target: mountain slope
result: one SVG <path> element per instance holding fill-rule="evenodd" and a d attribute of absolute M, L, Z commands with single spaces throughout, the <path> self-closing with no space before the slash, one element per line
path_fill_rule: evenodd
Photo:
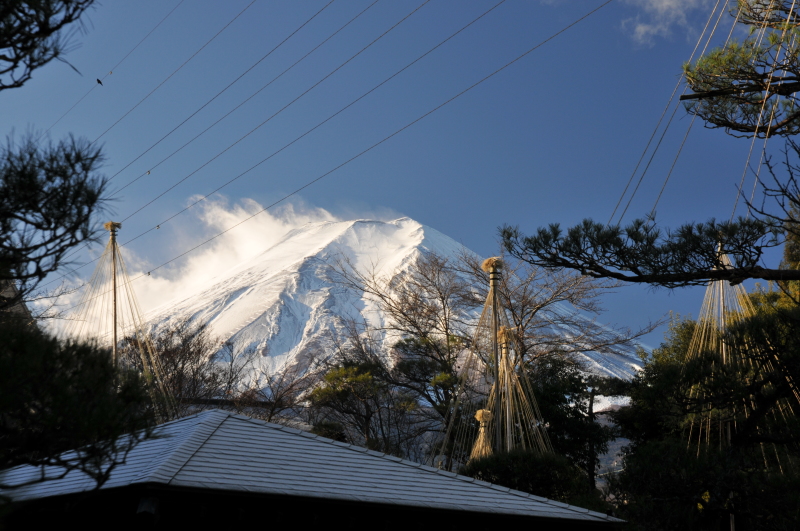
<path fill-rule="evenodd" d="M 354 267 L 390 277 L 408 267 L 421 253 L 434 252 L 444 257 L 455 260 L 463 248 L 456 241 L 406 217 L 389 222 L 366 220 L 310 223 L 290 232 L 265 252 L 241 264 L 233 265 L 229 271 L 215 279 L 213 284 L 183 300 L 171 302 L 152 312 L 150 321 L 156 328 L 171 320 L 189 318 L 210 324 L 213 334 L 241 348 L 253 348 L 261 354 L 261 363 L 267 368 L 303 360 L 308 354 L 330 346 L 330 339 L 342 330 L 341 317 L 365 318 L 371 326 L 381 327 L 384 317 L 374 303 L 330 280 L 330 268 L 338 261 L 346 260 Z M 586 352 L 586 361 L 593 372 L 629 378 L 641 364 L 632 348 L 622 354 L 604 355 Z M 566 340 L 574 334 L 569 330 L 562 330 Z"/>

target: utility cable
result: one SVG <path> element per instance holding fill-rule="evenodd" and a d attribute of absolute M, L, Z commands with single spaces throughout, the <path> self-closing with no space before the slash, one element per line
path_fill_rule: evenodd
<path fill-rule="evenodd" d="M 678 161 L 692 128 L 696 118 L 696 114 L 694 114 L 691 119 L 683 138 L 670 167 L 665 177 L 656 199 L 649 215 L 652 218 L 655 214 L 657 206 L 664 192 Z M 620 223 L 629 208 L 657 152 L 663 139 L 673 120 L 679 107 L 678 104 L 673 112 L 651 157 L 627 203 L 625 208 L 620 216 Z M 711 31 L 702 50 L 700 55 L 703 56 L 707 49 L 725 11 L 723 6 Z M 688 86 L 684 88 L 683 95 L 688 90 Z M 727 39 L 723 47 L 727 47 L 728 42 Z M 736 23 L 735 20 L 732 29 Z"/>
<path fill-rule="evenodd" d="M 431 0 L 427 0 L 418 7 L 397 23 L 388 29 L 378 37 L 372 41 L 354 55 L 315 84 L 276 113 L 271 116 L 254 129 L 249 132 L 245 135 L 229 146 L 210 160 L 205 163 L 188 175 L 176 183 L 171 187 L 155 198 L 146 204 L 130 215 L 123 219 L 123 222 L 129 219 L 134 215 L 159 198 L 189 178 L 211 162 L 240 142 L 245 138 L 251 134 L 289 106 L 322 82 L 344 66 L 391 31 L 395 28 L 401 23 L 409 17 L 430 1 Z M 154 168 L 158 166 L 167 160 L 185 147 L 190 143 L 200 136 L 244 104 L 257 94 L 263 90 L 273 82 L 288 71 L 322 45 L 331 38 L 337 33 L 343 29 L 351 22 L 356 18 L 362 14 L 366 9 L 354 17 L 351 21 L 344 25 L 327 39 L 321 43 L 310 52 L 303 57 L 270 81 L 260 89 L 254 93 L 248 98 L 234 108 L 221 118 L 215 122 L 193 138 L 155 165 Z M 158 228 L 160 224 L 155 227 L 148 230 L 143 233 L 139 234 L 135 239 L 137 239 L 147 233 Z M 167 221 L 178 215 L 196 204 L 196 202 L 187 208 L 172 216 Z M 76 269 L 72 270 L 72 273 L 83 267 L 94 262 L 95 260 L 83 265 Z M 450 38 L 451 38 L 467 27 L 472 24 L 472 22 L 457 32 L 453 34 Z M 68 258 L 78 253 L 79 250 L 74 251 L 74 252 L 67 255 L 66 258 Z M 323 124 L 318 124 L 317 126 L 300 137 L 301 138 L 312 131 L 318 127 Z M 449 38 L 444 41 L 432 49 L 428 53 L 429 53 L 442 44 L 448 40 Z M 245 174 L 241 174 L 235 178 L 224 185 L 225 186 L 234 180 L 238 178 Z M 413 62 L 402 69 L 404 70 L 413 64 Z M 58 280 L 65 278 L 66 275 L 62 275 Z M 325 120 L 326 121 L 330 120 L 335 114 Z M 473 23 L 483 16 L 483 15 L 474 20 Z M 300 138 L 296 138 L 292 143 L 296 142 Z M 400 74 L 398 72 L 389 78 L 390 79 L 395 75 Z M 221 187 L 211 193 L 214 193 L 223 187 Z M 428 54 L 424 54 L 424 55 L 417 59 L 418 60 Z M 370 92 L 374 90 L 379 87 L 374 87 Z M 374 1 L 367 9 L 372 6 L 375 2 Z M 337 114 L 345 109 L 342 109 L 336 113 Z M 495 8 L 493 8 L 488 11 L 483 14 L 485 14 Z M 361 96 L 359 99 L 363 98 L 366 94 Z M 135 181 L 143 176 L 139 176 Z M 354 103 L 354 100 L 348 107 Z M 288 145 L 281 149 L 281 150 L 286 148 Z M 130 242 L 133 240 L 129 240 L 126 244 Z M 263 163 L 266 159 L 261 161 Z M 132 184 L 133 181 L 127 185 Z M 208 194 L 206 197 L 212 194 Z M 165 221 L 161 223 L 167 223 Z M 387 79 L 384 83 L 389 80 Z M 143 174 L 146 175 L 147 173 Z"/>
<path fill-rule="evenodd" d="M 693 115 L 692 119 L 683 138 L 676 154 L 659 191 L 658 195 L 649 215 L 654 217 L 658 205 L 673 172 L 684 147 L 689 134 L 690 133 L 697 115 Z M 653 159 L 666 133 L 677 111 L 676 107 L 662 134 L 661 138 L 650 158 L 647 166 L 644 170 L 623 212 L 620 216 L 620 222 L 630 206 L 635 195 L 649 167 L 649 164 Z M 740 18 L 743 6 L 740 4 L 728 34 L 722 47 L 723 50 L 727 48 L 730 42 L 734 30 Z M 719 14 L 712 30 L 708 37 L 701 53 L 701 56 L 704 55 L 717 28 L 725 9 L 721 9 Z M 712 17 L 717 8 L 715 7 L 711 14 Z M 684 88 L 684 94 L 688 88 L 688 86 Z M 689 60 L 691 62 L 694 52 Z M 618 201 L 617 207 L 620 205 Z M 681 75 L 681 80 L 684 78 Z M 702 40 L 702 34 L 700 39 Z M 622 198 L 621 196 L 620 203 Z"/>
<path fill-rule="evenodd" d="M 114 178 L 184 124 L 240 79 L 261 62 L 318 15 L 335 0 L 332 0 L 299 27 L 295 31 L 249 68 L 236 79 L 196 111 L 145 151 L 107 180 L 110 181 Z M 289 70 L 288 68 L 283 73 L 276 77 L 258 91 L 203 131 L 155 165 L 151 169 L 156 168 L 192 142 L 253 97 L 259 92 Z M 304 56 L 301 60 L 305 58 L 352 22 L 380 0 L 376 0 L 357 15 L 310 52 Z M 144 176 L 150 174 L 150 170 L 148 170 L 116 191 L 117 193 L 129 186 Z M 80 248 L 65 256 L 68 258 L 80 252 Z M 88 249 L 89 243 L 81 247 Z M 294 66 L 301 61 L 296 61 L 290 69 Z"/>
<path fill-rule="evenodd" d="M 665 107 L 632 173 L 606 225 L 611 224 L 617 211 L 621 204 L 633 180 L 653 141 L 668 110 L 671 105 L 684 77 L 683 73 L 679 78 Z M 719 5 L 721 0 L 717 0 L 717 2 L 709 17 L 703 30 L 690 56 L 689 63 L 698 49 Z M 662 134 L 659 145 L 664 135 Z M 650 160 L 652 162 L 652 155 Z"/>
<path fill-rule="evenodd" d="M 126 117 L 153 94 L 196 56 L 223 32 L 248 9 L 257 1 L 253 0 L 242 10 L 221 29 L 183 63 L 171 73 L 143 98 L 117 120 L 95 139 L 92 143 L 95 143 Z"/>
<path fill-rule="evenodd" d="M 505 64 L 404 126 L 341 163 L 332 169 L 306 183 L 278 200 L 211 237 L 153 268 L 127 282 L 131 283 L 156 271 L 174 262 L 213 241 L 248 221 L 280 204 L 369 152 L 457 99 L 522 59 L 592 15 L 614 0 L 606 0 L 602 4 L 590 11 Z"/>
<path fill-rule="evenodd" d="M 431 53 L 468 28 L 505 2 L 507 0 L 502 0 L 442 41 L 372 88 L 313 127 L 269 155 L 254 165 L 229 180 L 212 191 L 201 197 L 150 229 L 125 242 L 126 245 L 165 224 L 218 192 L 222 189 L 255 169 L 294 144 L 331 120 L 396 77 Z M 135 213 L 122 220 L 123 222 L 132 217 Z"/>
<path fill-rule="evenodd" d="M 754 177 L 754 181 L 750 196 L 749 203 L 745 200 L 745 204 L 748 208 L 745 214 L 746 219 L 750 217 L 750 210 L 749 206 L 753 204 L 754 198 L 760 179 L 760 174 L 766 154 L 767 144 L 770 136 L 770 132 L 777 108 L 780 102 L 776 99 L 772 106 L 769 117 L 769 122 L 761 150 L 759 160 L 755 170 L 750 163 L 750 156 L 752 152 L 752 145 L 751 151 L 746 162 L 746 167 L 739 185 L 737 189 L 737 194 L 730 220 L 732 222 L 738 205 L 738 201 L 741 196 L 747 168 L 748 166 Z M 793 46 L 795 43 L 793 38 L 790 46 Z M 768 83 L 771 83 L 771 79 Z"/>
<path fill-rule="evenodd" d="M 432 0 L 423 0 L 425 1 L 399 21 L 376 38 L 356 53 L 302 93 L 234 142 L 208 160 L 200 166 L 146 203 L 122 220 L 123 222 L 129 219 L 159 199 L 184 182 L 245 139 L 262 127 L 337 72 L 394 29 Z M 187 144 L 178 149 L 183 149 Z"/>
<path fill-rule="evenodd" d="M 654 149 L 651 153 L 650 157 L 642 173 L 627 202 L 625 207 L 620 215 L 618 223 L 621 223 L 637 192 L 642 182 L 662 143 L 677 112 L 679 105 L 674 108 L 674 109 Z M 623 200 L 621 196 L 620 201 Z"/>
<path fill-rule="evenodd" d="M 171 130 L 108 179 L 110 181 L 158 145 L 221 95 L 267 58 L 333 3 L 336 0 L 331 0 L 268 52 L 254 63 L 236 78 Z M 324 42 L 325 42 L 376 3 L 380 0 L 376 0 L 357 15 Z M 119 191 L 130 185 L 138 179 L 137 178 L 122 187 Z M 145 172 L 139 178 L 149 173 Z"/>
<path fill-rule="evenodd" d="M 689 125 L 670 168 L 663 183 L 652 209 L 650 213 L 650 219 L 655 216 L 657 206 L 669 181 L 671 176 L 690 133 L 694 122 L 697 116 L 693 115 Z"/>
<path fill-rule="evenodd" d="M 737 193 L 730 219 L 732 221 L 734 217 L 742 191 L 747 172 L 760 125 L 762 124 L 763 115 L 769 95 L 769 90 L 767 89 L 761 106 L 748 153 L 739 186 L 737 188 Z M 789 26 L 789 21 L 796 7 L 796 0 L 793 0 L 792 5 L 787 15 L 787 22 L 784 26 L 781 34 L 779 47 L 772 65 L 766 84 L 768 88 L 771 84 L 775 69 L 777 66 L 781 52 L 783 49 L 783 41 Z M 751 196 L 752 201 L 759 178 L 761 165 L 765 154 L 767 142 L 778 103 L 777 98 L 772 107 L 762 150 L 755 177 L 753 193 Z M 765 15 L 763 29 L 765 34 L 767 24 L 767 18 Z M 754 55 L 758 49 L 754 48 Z M 760 38 L 763 39 L 763 33 Z"/>
<path fill-rule="evenodd" d="M 650 213 L 651 218 L 655 216 L 657 206 L 665 190 L 690 133 L 697 115 L 695 113 L 692 118 L 669 170 L 666 176 L 652 209 Z M 734 29 L 741 14 L 742 6 L 740 3 L 739 9 L 734 19 L 734 21 L 723 45 L 723 50 L 726 49 L 729 43 Z M 710 42 L 711 37 L 710 35 L 700 55 L 704 54 Z M 715 31 L 720 19 L 718 18 L 717 22 L 713 31 L 712 36 Z"/>
<path fill-rule="evenodd" d="M 375 1 L 342 26 L 327 38 L 289 67 L 273 78 L 259 89 L 205 129 L 146 171 L 117 190 L 119 192 L 136 182 L 179 152 L 241 107 L 276 81 L 332 38 L 379 1 Z M 130 165 L 129 164 L 113 176 L 117 175 Z M 140 158 L 138 156 L 131 164 Z"/>
<path fill-rule="evenodd" d="M 758 134 L 758 130 L 763 118 L 763 113 L 768 97 L 768 90 L 765 94 L 759 113 L 744 166 L 731 215 L 729 219 L 733 221 L 744 184 L 748 168 L 749 168 L 756 139 Z M 765 17 L 760 29 L 756 45 L 753 49 L 753 61 L 755 64 L 755 55 L 763 40 L 768 23 L 767 18 L 775 0 L 770 0 L 770 3 L 765 11 Z M 793 1 L 792 7 L 787 15 L 787 23 L 791 16 L 795 2 Z M 773 69 L 780 54 L 780 47 L 773 63 Z M 767 87 L 771 83 L 773 70 L 770 72 Z M 759 162 L 759 168 L 763 159 L 763 150 Z M 770 115 L 772 118 L 774 110 L 774 106 Z M 786 26 L 781 36 L 785 35 Z M 758 181 L 758 174 L 756 174 L 756 184 Z"/>
<path fill-rule="evenodd" d="M 116 70 L 145 40 L 179 7 L 185 0 L 180 0 L 170 12 L 164 17 L 119 61 L 109 70 L 108 74 L 103 75 L 100 80 L 104 80 Z M 57 124 L 65 117 L 94 90 L 98 87 L 98 83 L 92 83 L 92 87 L 48 128 L 39 136 L 39 140 L 45 135 Z"/>
<path fill-rule="evenodd" d="M 653 161 L 667 132 L 668 131 L 680 105 L 677 105 L 669 119 L 655 148 L 651 154 L 650 158 L 639 179 L 623 211 L 620 215 L 619 222 L 621 222 L 635 197 L 649 169 L 650 165 Z M 667 183 L 676 164 L 685 142 L 694 122 L 694 117 L 688 127 L 682 143 L 674 159 L 670 170 L 666 176 L 659 195 L 659 200 Z M 720 9 L 717 19 L 712 29 L 707 38 L 700 55 L 704 55 L 718 26 L 722 16 L 725 12 L 723 4 L 723 9 Z M 688 90 L 688 86 L 684 87 L 683 94 Z M 653 208 L 653 213 L 658 202 L 657 201 Z M 693 53 L 689 60 L 691 61 L 693 57 Z M 702 40 L 702 35 L 698 43 Z M 684 76 L 682 75 L 679 82 Z M 712 19 L 714 12 L 712 11 Z"/>

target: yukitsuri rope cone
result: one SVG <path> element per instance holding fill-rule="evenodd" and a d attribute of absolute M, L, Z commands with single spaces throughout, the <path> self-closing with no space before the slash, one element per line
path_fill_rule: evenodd
<path fill-rule="evenodd" d="M 432 461 L 441 468 L 456 470 L 471 460 L 517 449 L 525 449 L 539 453 L 552 452 L 552 447 L 530 383 L 522 370 L 520 357 L 519 338 L 510 325 L 506 312 L 501 306 L 499 294 L 503 264 L 501 258 L 493 257 L 484 261 L 481 268 L 489 274 L 489 291 L 470 347 L 464 352 L 458 387 L 448 413 L 448 420 L 442 441 L 435 447 Z"/>
<path fill-rule="evenodd" d="M 132 346 L 139 356 L 143 373 L 149 382 L 153 403 L 160 421 L 170 420 L 174 415 L 174 403 L 164 387 L 161 367 L 149 337 L 146 333 L 139 305 L 132 287 L 131 281 L 116 238 L 116 232 L 122 227 L 121 223 L 110 221 L 103 225 L 110 234 L 108 243 L 85 289 L 81 299 L 70 318 L 70 322 L 65 331 L 67 337 L 94 339 L 109 346 L 115 364 L 123 363 L 117 358 L 117 350 L 124 342 Z"/>
<path fill-rule="evenodd" d="M 753 342 L 746 334 L 728 334 L 734 327 L 756 315 L 757 311 L 741 284 L 732 285 L 727 281 L 709 281 L 701 309 L 686 357 L 686 366 L 702 371 L 700 380 L 689 389 L 687 396 L 688 422 L 686 428 L 688 449 L 698 455 L 707 450 L 727 448 L 747 426 L 758 405 L 754 396 L 745 391 L 748 387 L 771 379 L 770 375 L 779 374 L 791 391 L 791 397 L 780 399 L 760 421 L 763 427 L 757 428 L 756 436 L 763 439 L 759 447 L 765 469 L 783 471 L 786 466 L 792 466 L 777 444 L 769 442 L 771 435 L 763 430 L 781 432 L 797 421 L 796 414 L 800 405 L 800 394 L 797 384 L 787 371 L 782 370 L 779 353 Z M 723 403 L 712 400 L 712 390 L 721 386 L 739 388 L 741 392 L 732 400 Z M 723 267 L 732 265 L 729 258 L 722 255 Z"/>

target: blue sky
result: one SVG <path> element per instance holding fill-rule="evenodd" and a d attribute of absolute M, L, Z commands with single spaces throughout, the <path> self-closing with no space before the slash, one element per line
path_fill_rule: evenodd
<path fill-rule="evenodd" d="M 111 218 L 124 220 L 121 242 L 154 227 L 186 206 L 192 196 L 207 194 L 299 137 L 499 2 L 477 0 L 336 0 L 248 73 L 145 155 L 141 154 L 207 102 L 326 5 L 329 0 L 288 2 L 266 1 L 141 0 L 136 2 L 107 2 L 91 11 L 66 58 L 80 73 L 57 61 L 39 70 L 24 88 L 4 91 L 0 103 L 3 132 L 47 131 L 74 103 L 85 97 L 48 132 L 54 141 L 70 133 L 103 143 L 114 198 Z M 407 216 L 443 232 L 484 256 L 497 253 L 497 227 L 507 222 L 528 231 L 556 221 L 567 227 L 588 217 L 607 222 L 626 185 L 715 4 L 704 0 L 616 0 L 486 81 L 294 196 L 297 210 L 321 208 L 341 218 Z M 234 206 L 249 198 L 266 207 L 409 124 L 602 4 L 603 0 L 557 1 L 507 0 L 466 30 L 319 128 L 220 190 L 214 200 Z M 665 226 L 730 216 L 751 143 L 694 124 L 656 210 Z M 627 285 L 605 299 L 603 321 L 633 328 L 672 312 L 698 314 L 703 288 L 667 291 Z M 128 245 L 139 259 L 155 266 L 196 245 L 213 232 L 196 221 L 198 206 Z M 691 120 L 679 109 L 623 221 L 650 212 Z M 221 122 L 163 163 L 165 158 L 247 98 L 365 9 L 351 24 Z M 233 144 L 413 11 L 411 15 L 339 70 L 237 144 Z M 145 209 L 138 209 L 226 149 L 230 148 Z M 731 26 L 731 16 L 724 14 L 712 42 L 722 42 Z M 663 328 L 646 339 L 654 346 L 660 341 Z M 228 23 L 228 27 L 184 65 L 180 67 Z M 781 142 L 773 140 L 768 150 L 778 152 Z M 163 19 L 162 25 L 135 47 Z"/>

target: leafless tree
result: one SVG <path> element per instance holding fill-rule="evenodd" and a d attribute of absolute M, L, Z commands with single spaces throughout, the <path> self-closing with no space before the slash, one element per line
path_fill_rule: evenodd
<path fill-rule="evenodd" d="M 598 323 L 595 318 L 603 311 L 599 298 L 614 291 L 621 283 L 607 279 L 599 280 L 565 269 L 549 270 L 503 255 L 503 268 L 499 293 L 501 304 L 505 309 L 511 325 L 518 331 L 520 354 L 526 362 L 540 356 L 555 352 L 567 355 L 590 351 L 601 353 L 615 353 L 634 344 L 636 339 L 650 332 L 662 322 L 651 323 L 635 331 L 628 328 L 613 327 Z M 462 252 L 458 264 L 461 274 L 470 279 L 472 288 L 480 299 L 485 300 L 489 284 L 489 274 L 481 268 L 481 259 L 470 252 Z"/>
<path fill-rule="evenodd" d="M 423 254 L 405 271 L 391 278 L 376 274 L 377 266 L 366 272 L 358 270 L 345 260 L 334 265 L 334 279 L 374 301 L 387 317 L 382 330 L 396 334 L 400 338 L 393 346 L 391 355 L 393 366 L 390 372 L 396 383 L 417 392 L 424 402 L 443 413 L 452 396 L 459 368 L 459 360 L 472 337 L 477 311 L 486 299 L 489 285 L 488 273 L 481 268 L 482 259 L 465 250 L 455 261 L 432 253 Z M 616 353 L 633 345 L 636 339 L 653 330 L 661 322 L 651 323 L 637 330 L 609 326 L 597 322 L 595 317 L 603 311 L 599 299 L 620 284 L 610 280 L 598 280 L 565 270 L 546 270 L 515 259 L 507 259 L 504 266 L 499 294 L 511 324 L 518 332 L 521 342 L 521 354 L 526 362 L 541 355 L 555 352 L 567 356 L 583 352 Z"/>
<path fill-rule="evenodd" d="M 240 396 L 245 377 L 249 372 L 256 354 L 252 351 L 237 351 L 232 344 L 222 342 L 211 335 L 208 325 L 185 319 L 168 325 L 151 334 L 150 340 L 160 371 L 165 391 L 174 402 L 178 417 L 196 412 L 199 408 L 210 406 L 220 407 Z M 120 349 L 120 359 L 124 365 L 141 370 L 141 363 L 138 350 L 139 342 L 132 338 L 125 338 Z"/>
<path fill-rule="evenodd" d="M 447 258 L 432 253 L 420 254 L 408 269 L 391 277 L 380 275 L 376 266 L 369 271 L 361 271 L 344 259 L 334 266 L 334 279 L 341 284 L 363 294 L 377 304 L 386 317 L 386 322 L 378 332 L 397 337 L 391 351 L 383 354 L 391 359 L 391 370 L 386 373 L 393 384 L 416 393 L 424 405 L 444 419 L 458 381 L 458 364 L 471 335 L 470 325 L 474 319 L 474 312 L 482 302 L 478 294 Z"/>
<path fill-rule="evenodd" d="M 343 341 L 338 338 L 331 338 L 337 355 L 322 360 L 319 383 L 308 395 L 310 406 L 306 416 L 319 434 L 335 437 L 372 449 L 415 460 L 423 460 L 425 456 L 425 438 L 434 427 L 428 414 L 424 413 L 416 393 L 395 383 L 387 357 L 381 351 L 381 343 L 351 320 L 345 325 L 346 335 Z"/>
<path fill-rule="evenodd" d="M 298 420 L 302 421 L 306 403 L 306 396 L 320 380 L 322 372 L 320 366 L 313 364 L 307 367 L 298 363 L 294 363 L 272 371 L 261 368 L 257 370 L 249 386 L 234 401 L 237 410 L 250 416 L 259 419 L 280 424 L 295 424 Z"/>
<path fill-rule="evenodd" d="M 192 323 L 188 318 L 162 328 L 152 335 L 151 340 L 159 365 L 167 394 L 176 402 L 177 416 L 184 416 L 210 407 L 226 409 L 271 422 L 291 424 L 298 420 L 307 392 L 318 382 L 319 374 L 318 368 L 305 369 L 298 364 L 288 365 L 273 371 L 257 366 L 257 352 L 252 349 L 237 349 L 231 341 L 223 342 L 213 337 L 207 324 Z M 125 364 L 139 367 L 140 363 L 135 340 L 125 340 L 121 358 Z"/>

